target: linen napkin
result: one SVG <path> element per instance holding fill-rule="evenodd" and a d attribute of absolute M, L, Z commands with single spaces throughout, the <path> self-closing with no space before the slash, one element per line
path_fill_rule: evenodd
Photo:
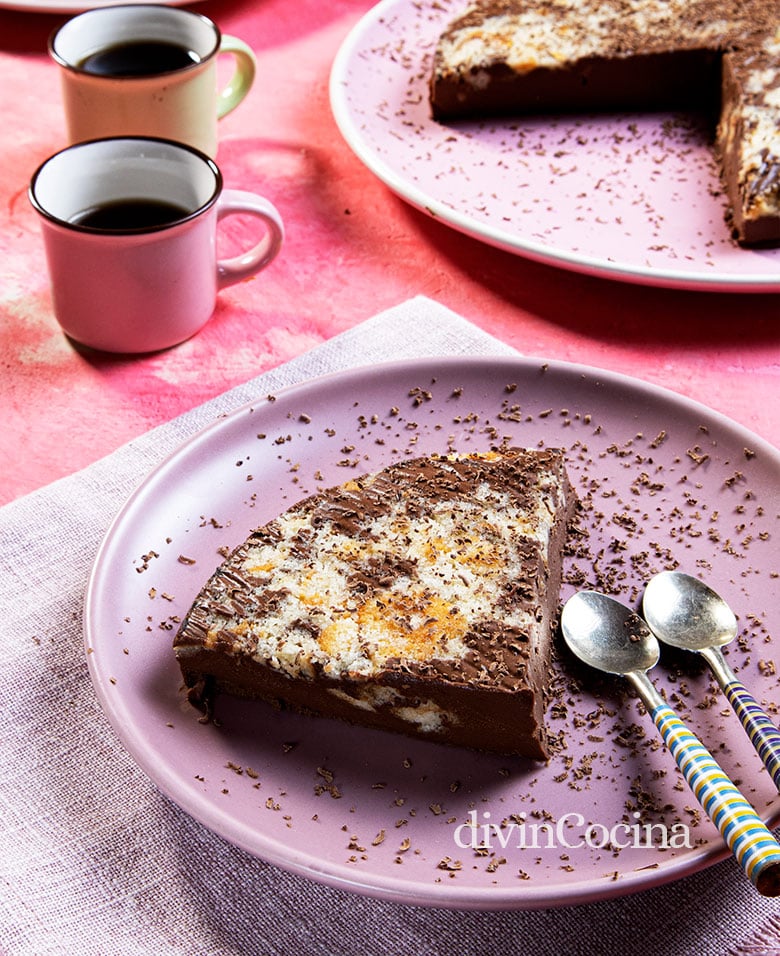
<path fill-rule="evenodd" d="M 249 954 L 426 956 L 430 954 L 600 954 L 616 951 L 655 954 L 767 954 L 780 952 L 780 911 L 776 903 L 759 898 L 731 859 L 678 883 L 610 902 L 546 911 L 464 912 L 399 905 L 324 886 L 275 867 L 232 846 L 181 811 L 157 790 L 122 748 L 99 707 L 87 672 L 81 629 L 84 589 L 95 553 L 113 516 L 146 474 L 195 432 L 248 401 L 320 374 L 379 361 L 419 356 L 509 354 L 512 350 L 436 303 L 420 296 L 371 319 L 289 363 L 228 392 L 133 441 L 97 463 L 0 509 L 0 652 L 2 656 L 2 743 L 0 750 L 0 951 L 6 956 L 112 956 L 118 954 L 233 956 Z"/>

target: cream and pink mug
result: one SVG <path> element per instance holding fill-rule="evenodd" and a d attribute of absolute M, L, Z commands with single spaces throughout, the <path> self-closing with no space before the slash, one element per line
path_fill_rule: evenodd
<path fill-rule="evenodd" d="M 266 199 L 248 191 L 224 189 L 221 172 L 211 157 L 181 143 L 145 137 L 118 137 L 76 144 L 53 155 L 38 168 L 31 180 L 28 195 L 41 223 L 55 315 L 64 332 L 75 341 L 98 350 L 121 353 L 140 353 L 164 349 L 182 342 L 198 332 L 212 316 L 219 290 L 261 271 L 276 257 L 283 243 L 284 229 L 278 210 Z M 254 247 L 227 259 L 217 258 L 217 222 L 232 214 L 251 215 L 260 221 L 260 235 Z"/>
<path fill-rule="evenodd" d="M 93 8 L 70 19 L 51 35 L 48 53 L 61 68 L 61 84 L 68 139 L 69 143 L 121 135 L 140 135 L 165 138 L 187 143 L 214 157 L 217 152 L 217 123 L 243 100 L 252 85 L 257 64 L 252 49 L 240 39 L 222 34 L 216 24 L 203 15 L 174 7 L 151 4 L 133 4 Z M 218 88 L 217 60 L 221 53 L 234 57 L 233 73 L 222 88 Z"/>

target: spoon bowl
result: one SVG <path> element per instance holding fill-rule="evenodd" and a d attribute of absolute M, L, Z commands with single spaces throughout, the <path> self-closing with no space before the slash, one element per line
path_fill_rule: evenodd
<path fill-rule="evenodd" d="M 567 644 L 578 658 L 595 669 L 612 674 L 626 676 L 632 672 L 649 670 L 659 661 L 660 649 L 657 639 L 641 617 L 616 600 L 596 591 L 583 590 L 577 593 L 565 603 L 561 617 L 561 629 Z"/>
<path fill-rule="evenodd" d="M 737 620 L 726 601 L 705 583 L 696 578 L 678 571 L 665 571 L 653 577 L 647 586 L 643 598 L 643 613 L 651 629 L 663 643 L 696 652 L 706 660 L 754 747 L 780 793 L 780 731 L 735 673 L 720 650 L 737 635 Z"/>
<path fill-rule="evenodd" d="M 737 636 L 737 619 L 728 604 L 713 590 L 701 580 L 681 572 L 668 571 L 655 575 L 647 585 L 643 599 L 643 613 L 648 624 L 657 637 L 667 645 L 698 652 L 704 648 L 725 646 Z"/>

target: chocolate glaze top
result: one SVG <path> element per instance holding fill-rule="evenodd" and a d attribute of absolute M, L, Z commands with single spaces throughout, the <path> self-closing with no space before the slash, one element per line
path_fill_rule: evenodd
<path fill-rule="evenodd" d="M 548 554 L 550 539 L 559 541 L 575 502 L 560 450 L 502 449 L 491 454 L 421 458 L 403 462 L 307 498 L 253 534 L 220 567 L 198 597 L 176 636 L 175 646 L 180 656 L 190 648 L 206 648 L 234 655 L 246 655 L 296 677 L 371 680 L 435 680 L 514 691 L 534 686 L 545 663 L 550 624 L 550 603 L 557 605 L 558 595 L 547 591 L 552 562 L 555 580 L 559 580 L 561 553 Z"/>

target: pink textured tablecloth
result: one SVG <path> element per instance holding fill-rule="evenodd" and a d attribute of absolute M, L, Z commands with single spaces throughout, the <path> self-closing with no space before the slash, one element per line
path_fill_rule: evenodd
<path fill-rule="evenodd" d="M 3 278 L 0 290 L 0 407 L 4 409 L 0 456 L 15 463 L 0 477 L 0 503 L 85 465 L 135 435 L 352 326 L 366 315 L 418 294 L 430 295 L 525 354 L 573 360 L 623 371 L 673 388 L 719 409 L 773 442 L 780 430 L 780 317 L 777 296 L 689 293 L 634 286 L 562 271 L 492 249 L 410 208 L 380 183 L 349 150 L 335 125 L 328 102 L 328 73 L 341 42 L 370 5 L 366 0 L 341 0 L 325 4 L 309 0 L 208 0 L 192 7 L 213 17 L 225 31 L 243 37 L 258 53 L 258 79 L 247 100 L 221 123 L 219 160 L 227 185 L 262 191 L 279 207 L 287 226 L 287 242 L 281 257 L 258 278 L 223 292 L 214 319 L 198 337 L 168 352 L 142 358 L 107 357 L 79 352 L 61 336 L 52 314 L 38 226 L 25 194 L 30 175 L 38 163 L 65 143 L 57 70 L 44 53 L 49 32 L 64 16 L 0 10 L 0 156 L 0 254 Z"/>

